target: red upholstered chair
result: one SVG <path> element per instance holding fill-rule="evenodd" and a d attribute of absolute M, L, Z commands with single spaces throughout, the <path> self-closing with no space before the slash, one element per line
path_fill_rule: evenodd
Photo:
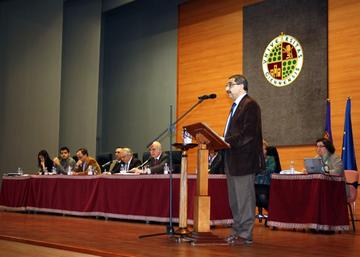
<path fill-rule="evenodd" d="M 357 198 L 357 190 L 359 178 L 359 174 L 357 171 L 349 170 L 345 170 L 345 173 L 346 183 L 349 189 L 349 193 L 347 198 L 347 202 L 349 210 L 353 228 L 354 233 L 355 231 L 355 202 Z"/>

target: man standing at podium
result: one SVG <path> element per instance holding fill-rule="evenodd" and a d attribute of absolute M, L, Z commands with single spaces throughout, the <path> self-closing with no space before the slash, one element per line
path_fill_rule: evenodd
<path fill-rule="evenodd" d="M 254 184 L 255 174 L 265 167 L 262 146 L 262 136 L 261 113 L 259 105 L 247 94 L 248 88 L 248 80 L 242 75 L 234 75 L 229 78 L 225 88 L 226 92 L 233 102 L 227 121 L 224 132 L 224 138 L 226 142 L 230 144 L 230 148 L 225 151 L 225 172 L 227 176 L 228 193 L 230 206 L 234 222 L 232 234 L 225 239 L 227 243 L 234 245 L 243 244 L 248 245 L 252 243 L 252 233 L 255 220 L 255 212 L 256 204 Z"/>

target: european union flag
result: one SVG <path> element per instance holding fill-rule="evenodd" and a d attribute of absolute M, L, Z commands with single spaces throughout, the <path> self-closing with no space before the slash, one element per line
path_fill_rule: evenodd
<path fill-rule="evenodd" d="M 350 97 L 348 97 L 346 105 L 345 119 L 344 132 L 343 138 L 342 153 L 342 158 L 345 170 L 357 170 L 356 160 L 355 155 L 353 140 L 352 128 L 351 117 L 351 101 Z"/>
<path fill-rule="evenodd" d="M 327 99 L 327 103 L 326 116 L 326 121 L 324 134 L 324 138 L 326 138 L 332 142 L 333 141 L 332 139 L 331 122 L 331 106 L 330 101 L 331 100 Z"/>

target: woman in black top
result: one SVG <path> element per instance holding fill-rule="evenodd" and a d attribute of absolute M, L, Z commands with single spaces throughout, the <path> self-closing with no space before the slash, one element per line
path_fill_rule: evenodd
<path fill-rule="evenodd" d="M 45 150 L 41 150 L 38 154 L 38 158 L 37 156 L 38 161 L 39 173 L 43 176 L 46 171 L 48 172 L 52 172 L 53 164 L 53 162 L 50 157 L 47 151 Z"/>

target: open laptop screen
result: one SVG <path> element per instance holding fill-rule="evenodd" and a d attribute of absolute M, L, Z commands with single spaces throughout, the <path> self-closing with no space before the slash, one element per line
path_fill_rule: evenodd
<path fill-rule="evenodd" d="M 308 174 L 319 173 L 324 173 L 323 164 L 323 163 L 320 157 L 316 157 L 318 158 L 304 158 L 304 164 L 305 168 L 308 173 Z"/>

